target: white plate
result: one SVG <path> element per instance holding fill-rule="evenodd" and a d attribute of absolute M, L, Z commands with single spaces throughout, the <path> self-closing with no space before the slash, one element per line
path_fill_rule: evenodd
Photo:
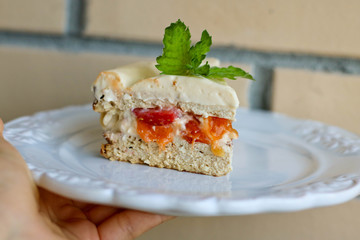
<path fill-rule="evenodd" d="M 80 200 L 173 215 L 204 216 L 235 215 L 260 213 L 274 211 L 293 211 L 341 203 L 356 197 L 360 192 L 360 137 L 338 128 L 311 121 L 299 120 L 271 113 L 238 109 L 237 120 L 234 125 L 240 136 L 234 143 L 233 171 L 228 176 L 214 177 L 137 165 L 121 162 L 110 162 L 99 155 L 100 146 L 103 140 L 97 113 L 93 112 L 90 105 L 69 107 L 62 109 L 39 113 L 33 116 L 20 118 L 6 124 L 4 135 L 22 153 L 32 172 L 38 185 L 62 195 Z"/>

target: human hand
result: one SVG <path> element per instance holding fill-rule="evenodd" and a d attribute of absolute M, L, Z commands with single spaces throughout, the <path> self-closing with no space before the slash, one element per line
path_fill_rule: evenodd
<path fill-rule="evenodd" d="M 138 211 L 86 203 L 73 200 L 63 197 L 36 186 L 33 180 L 25 162 L 19 152 L 8 142 L 3 137 L 3 133 L 4 125 L 0 118 L 0 229 L 0 239 L 48 239 L 95 240 L 132 239 L 172 217 L 142 212 Z"/>

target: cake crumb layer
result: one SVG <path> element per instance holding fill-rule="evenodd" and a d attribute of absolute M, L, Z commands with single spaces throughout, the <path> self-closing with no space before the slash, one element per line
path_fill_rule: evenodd
<path fill-rule="evenodd" d="M 227 174 L 232 170 L 231 166 L 232 152 L 232 145 L 230 141 L 224 148 L 225 155 L 222 157 L 215 156 L 212 152 L 208 144 L 198 143 L 190 144 L 183 139 L 177 138 L 171 143 L 167 144 L 164 150 L 160 150 L 158 144 L 154 142 L 146 143 L 141 138 L 130 136 L 129 135 L 125 141 L 113 141 L 111 135 L 104 133 L 105 137 L 108 141 L 108 143 L 102 145 L 101 154 L 106 158 L 113 161 L 122 161 L 137 164 L 145 164 L 153 167 L 174 169 L 180 171 L 184 171 L 215 176 L 223 176 Z"/>

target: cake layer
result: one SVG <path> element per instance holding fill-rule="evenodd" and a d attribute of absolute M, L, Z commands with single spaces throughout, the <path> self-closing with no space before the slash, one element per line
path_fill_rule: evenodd
<path fill-rule="evenodd" d="M 215 156 L 212 152 L 209 145 L 197 142 L 192 145 L 180 138 L 176 138 L 173 142 L 168 144 L 164 150 L 160 151 L 159 146 L 154 142 L 146 143 L 140 138 L 131 136 L 127 136 L 127 139 L 119 141 L 114 141 L 110 139 L 121 139 L 121 137 L 112 136 L 111 132 L 103 134 L 109 143 L 102 145 L 101 153 L 104 157 L 114 161 L 114 160 L 140 164 L 146 164 L 150 166 L 162 168 L 168 168 L 178 170 L 216 176 L 221 176 L 225 175 L 231 171 L 232 148 L 232 144 L 230 141 L 224 148 L 226 154 L 222 157 Z"/>

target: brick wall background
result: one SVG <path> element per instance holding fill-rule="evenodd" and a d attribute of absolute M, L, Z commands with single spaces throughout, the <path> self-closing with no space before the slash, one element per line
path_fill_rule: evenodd
<path fill-rule="evenodd" d="M 252 82 L 242 80 L 230 82 L 238 93 L 242 107 L 270 110 L 301 118 L 310 118 L 341 127 L 360 134 L 360 112 L 357 108 L 360 102 L 360 16 L 360 2 L 355 0 L 338 1 L 334 0 L 295 0 L 291 1 L 279 0 L 262 1 L 258 0 L 200 0 L 196 1 L 154 0 L 150 1 L 116 0 L 0 0 L 0 116 L 6 121 L 35 112 L 64 106 L 91 102 L 90 85 L 100 71 L 146 58 L 153 58 L 161 54 L 163 30 L 166 26 L 180 18 L 189 26 L 195 40 L 199 39 L 202 30 L 206 28 L 213 37 L 214 45 L 209 55 L 228 63 L 238 65 L 252 72 L 258 81 Z M 357 200 L 343 205 L 294 213 L 218 218 L 179 218 L 147 233 L 139 239 L 211 239 L 211 237 L 230 239 L 355 239 L 360 232 L 356 223 L 360 221 L 360 205 Z"/>

